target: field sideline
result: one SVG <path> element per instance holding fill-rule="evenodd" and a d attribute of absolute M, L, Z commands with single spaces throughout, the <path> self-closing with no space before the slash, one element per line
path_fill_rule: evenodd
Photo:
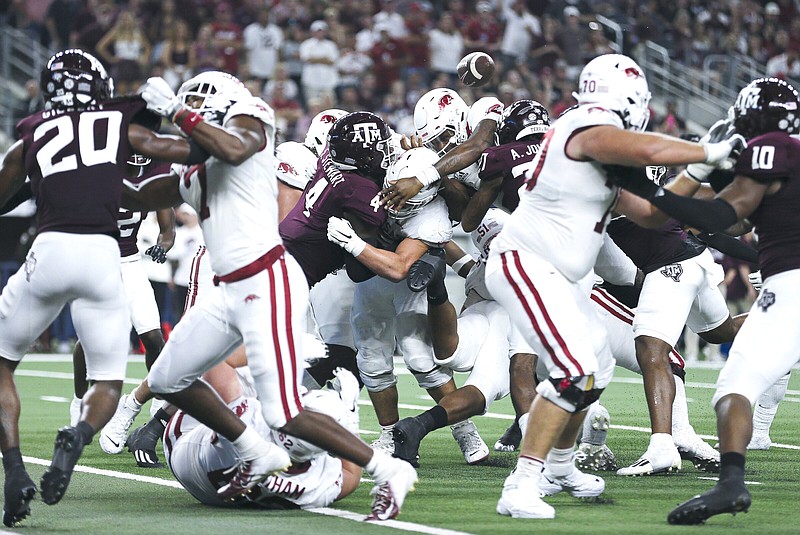
<path fill-rule="evenodd" d="M 786 402 L 781 406 L 771 434 L 776 446 L 766 452 L 752 452 L 748 457 L 747 478 L 754 501 L 750 514 L 714 517 L 703 527 L 668 526 L 665 516 L 674 505 L 714 484 L 685 460 L 681 473 L 647 478 L 623 478 L 604 473 L 608 487 L 600 500 L 588 504 L 564 495 L 547 499 L 556 507 L 557 517 L 552 521 L 514 520 L 497 515 L 494 510 L 503 480 L 515 463 L 516 455 L 494 453 L 483 466 L 467 467 L 448 429 L 438 431 L 429 436 L 421 447 L 420 483 L 409 497 L 398 521 L 377 525 L 359 522 L 369 510 L 371 483 L 365 483 L 357 492 L 328 509 L 311 512 L 233 511 L 202 506 L 181 490 L 167 469 L 138 469 L 129 454 L 110 456 L 103 453 L 95 441 L 87 447 L 65 499 L 53 508 L 35 500 L 32 515 L 19 529 L 0 528 L 0 533 L 199 533 L 235 529 L 239 534 L 269 531 L 276 533 L 389 533 L 388 528 L 426 534 L 485 533 L 677 533 L 692 529 L 704 533 L 797 533 L 797 520 L 791 515 L 800 481 L 797 451 L 800 447 L 800 383 L 793 376 Z M 32 355 L 19 366 L 17 382 L 22 400 L 21 448 L 32 476 L 37 481 L 52 455 L 52 442 L 57 428 L 68 421 L 68 402 L 71 397 L 71 366 L 66 356 Z M 634 461 L 647 445 L 647 413 L 640 378 L 618 368 L 615 380 L 602 397 L 613 418 L 609 442 L 621 465 Z M 690 415 L 699 434 L 711 438 L 717 433 L 709 402 L 718 370 L 692 367 L 686 376 Z M 489 414 L 474 419 L 485 441 L 491 446 L 511 420 L 512 409 L 508 399 L 494 404 Z M 401 416 L 411 415 L 432 405 L 408 375 L 400 375 Z M 378 428 L 366 395 L 362 394 L 361 426 L 364 440 L 373 440 Z M 129 365 L 126 392 L 145 375 L 141 359 L 133 359 Z M 145 422 L 142 414 L 135 425 Z"/>

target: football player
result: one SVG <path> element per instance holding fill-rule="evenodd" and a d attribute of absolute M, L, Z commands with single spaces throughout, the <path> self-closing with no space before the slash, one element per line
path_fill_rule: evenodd
<path fill-rule="evenodd" d="M 589 298 L 591 270 L 597 258 L 610 212 L 618 201 L 619 190 L 603 172 L 600 163 L 634 162 L 641 166 L 702 162 L 717 164 L 728 158 L 735 143 L 730 140 L 702 145 L 662 136 L 638 132 L 646 126 L 650 94 L 640 66 L 626 56 L 611 54 L 597 57 L 585 66 L 579 79 L 578 106 L 565 113 L 547 133 L 527 172 L 525 187 L 520 190 L 520 203 L 492 245 L 486 271 L 486 284 L 493 297 L 505 307 L 510 317 L 546 367 L 549 377 L 539 382 L 515 472 L 506 479 L 496 511 L 517 518 L 553 518 L 556 511 L 539 497 L 546 460 L 551 468 L 547 479 L 568 487 L 574 470 L 574 442 L 583 422 L 586 408 L 600 396 L 612 377 L 614 361 L 604 332 L 596 327 L 596 317 Z M 630 215 L 617 203 L 616 210 Z"/>
<path fill-rule="evenodd" d="M 796 90 L 785 81 L 773 78 L 762 78 L 753 81 L 740 91 L 733 108 L 733 124 L 736 130 L 748 140 L 748 145 L 735 164 L 733 180 L 712 200 L 693 199 L 678 195 L 673 191 L 642 184 L 639 193 L 650 199 L 653 206 L 690 225 L 711 232 L 723 231 L 747 217 L 759 237 L 759 266 L 763 279 L 762 291 L 733 343 L 728 359 L 720 374 L 712 401 L 717 414 L 721 461 L 719 481 L 712 489 L 681 504 L 668 515 L 668 522 L 675 524 L 696 524 L 720 513 L 746 511 L 752 502 L 744 481 L 746 449 L 752 434 L 752 406 L 761 394 L 787 373 L 797 361 L 800 350 L 800 331 L 796 330 L 800 283 L 800 259 L 797 254 L 800 236 L 800 215 L 796 209 L 800 193 L 800 178 L 793 162 L 800 152 L 800 143 L 790 135 L 800 132 L 800 99 Z M 765 341 L 769 341 L 769 359 L 764 359 Z"/>
<path fill-rule="evenodd" d="M 284 471 L 272 474 L 253 488 L 250 493 L 231 502 L 222 501 L 216 491 L 225 481 L 223 474 L 237 464 L 236 452 L 229 442 L 187 414 L 179 411 L 169 420 L 164 435 L 164 454 L 168 466 L 182 486 L 199 501 L 208 505 L 273 509 L 325 507 L 353 492 L 359 485 L 362 472 L 360 467 L 349 461 L 333 457 L 312 444 L 269 428 L 264 421 L 246 368 L 233 368 L 224 362 L 204 375 L 204 379 L 220 394 L 223 400 L 234 413 L 253 427 L 267 440 L 286 450 L 292 460 L 292 466 Z M 313 390 L 302 395 L 306 409 L 329 415 L 353 433 L 358 434 L 358 383 L 354 376 L 345 370 L 337 369 L 333 390 Z"/>
<path fill-rule="evenodd" d="M 21 139 L 11 147 L 0 168 L 0 206 L 5 204 L 29 176 L 36 201 L 39 232 L 21 270 L 11 278 L 0 296 L 0 399 L 0 444 L 6 476 L 3 522 L 8 527 L 28 516 L 36 488 L 23 466 L 18 437 L 19 399 L 12 375 L 32 340 L 70 303 L 73 319 L 86 356 L 87 379 L 92 383 L 83 400 L 82 412 L 77 425 L 60 429 L 56 437 L 53 460 L 41 480 L 42 500 L 53 505 L 62 499 L 85 443 L 110 419 L 118 402 L 127 360 L 129 318 L 121 281 L 117 218 L 125 170 L 121 166 L 135 153 L 146 153 L 158 136 L 137 122 L 152 123 L 143 101 L 137 98 L 113 99 L 113 83 L 98 59 L 76 48 L 54 54 L 42 70 L 41 85 L 46 109 L 19 122 L 18 129 Z M 161 154 L 177 161 L 191 161 L 189 146 Z M 92 263 L 85 263 L 86 250 L 92 250 Z"/>
<path fill-rule="evenodd" d="M 138 202 L 147 207 L 174 206 L 186 201 L 197 211 L 219 291 L 189 310 L 177 327 L 147 377 L 150 388 L 228 439 L 236 447 L 240 462 L 217 493 L 226 500 L 247 492 L 271 473 L 288 466 L 290 459 L 285 452 L 266 442 L 256 432 L 234 416 L 199 377 L 243 343 L 266 423 L 275 429 L 306 440 L 366 468 L 378 483 L 370 519 L 381 520 L 395 517 L 416 480 L 416 472 L 408 464 L 374 451 L 325 415 L 303 410 L 298 388 L 302 370 L 297 357 L 302 354 L 301 332 L 308 300 L 308 286 L 301 267 L 283 247 L 278 230 L 277 181 L 275 177 L 273 113 L 267 104 L 250 94 L 237 79 L 222 72 L 205 72 L 184 83 L 176 96 L 162 78 L 151 78 L 141 93 L 149 108 L 173 121 L 185 135 L 212 156 L 203 166 L 183 166 L 167 177 L 152 180 L 129 192 L 130 202 Z M 176 139 L 172 143 L 189 144 Z"/>
<path fill-rule="evenodd" d="M 412 292 L 404 282 L 412 265 L 431 247 L 440 247 L 451 239 L 452 229 L 445 200 L 433 188 L 420 191 L 399 210 L 389 209 L 390 216 L 381 228 L 378 246 L 368 244 L 356 234 L 347 220 L 332 216 L 328 223 L 328 239 L 341 247 L 378 276 L 357 284 L 351 317 L 361 378 L 368 391 L 382 429 L 380 438 L 372 445 L 394 451 L 392 429 L 399 419 L 397 404 L 397 379 L 394 373 L 393 359 L 396 345 L 400 349 L 405 363 L 419 384 L 436 401 L 456 389 L 451 370 L 441 368 L 435 363 L 427 317 L 427 302 L 424 294 Z M 418 146 L 407 151 L 394 163 L 386 176 L 386 186 L 403 177 L 408 177 L 439 159 L 435 152 Z M 452 430 L 466 461 L 471 464 L 482 461 L 489 453 L 472 422 L 466 420 L 453 426 Z"/>

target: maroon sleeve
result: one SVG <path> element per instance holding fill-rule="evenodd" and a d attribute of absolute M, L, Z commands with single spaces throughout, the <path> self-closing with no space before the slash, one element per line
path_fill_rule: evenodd
<path fill-rule="evenodd" d="M 507 157 L 504 156 L 505 153 L 503 145 L 498 147 L 490 147 L 481 154 L 479 161 L 479 180 L 485 180 L 495 178 L 502 175 L 507 171 L 508 167 Z"/>

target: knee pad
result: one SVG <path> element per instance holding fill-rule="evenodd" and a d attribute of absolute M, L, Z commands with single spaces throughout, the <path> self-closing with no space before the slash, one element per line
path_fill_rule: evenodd
<path fill-rule="evenodd" d="M 421 388 L 430 389 L 440 387 L 452 379 L 452 371 L 448 368 L 442 368 L 438 366 L 428 371 L 422 372 L 409 368 L 412 374 Z"/>
<path fill-rule="evenodd" d="M 379 392 L 384 390 L 397 384 L 397 378 L 393 372 L 393 371 L 373 374 L 369 374 L 360 369 L 359 375 L 364 385 L 369 392 Z"/>
<path fill-rule="evenodd" d="M 372 392 L 378 392 L 395 385 L 397 380 L 394 370 L 393 360 L 391 356 L 387 357 L 381 354 L 374 354 L 367 356 L 360 350 L 356 357 L 359 374 L 362 381 L 368 390 Z"/>
<path fill-rule="evenodd" d="M 540 382 L 536 389 L 538 394 L 568 412 L 575 413 L 585 409 L 598 398 L 603 389 L 598 389 L 594 388 L 594 375 L 588 376 L 579 376 L 564 378 L 548 378 Z"/>

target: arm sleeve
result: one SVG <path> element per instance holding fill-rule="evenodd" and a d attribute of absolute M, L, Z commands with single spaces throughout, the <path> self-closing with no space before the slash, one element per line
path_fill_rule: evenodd
<path fill-rule="evenodd" d="M 712 233 L 721 231 L 737 223 L 738 217 L 733 207 L 727 202 L 721 199 L 716 199 L 709 201 L 684 197 L 674 194 L 667 190 L 660 188 L 651 202 L 655 206 L 672 217 L 686 224 Z"/>
<path fill-rule="evenodd" d="M 758 264 L 758 251 L 737 238 L 724 234 L 714 233 L 716 234 L 702 233 L 698 237 L 715 249 L 729 256 L 754 264 Z"/>
<path fill-rule="evenodd" d="M 9 199 L 5 205 L 0 208 L 0 215 L 6 214 L 14 209 L 24 202 L 33 198 L 30 182 L 26 181 L 14 195 Z"/>

